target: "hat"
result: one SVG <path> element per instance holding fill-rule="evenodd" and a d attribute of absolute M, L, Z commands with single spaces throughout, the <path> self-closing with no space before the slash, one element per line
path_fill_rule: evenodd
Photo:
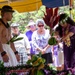
<path fill-rule="evenodd" d="M 37 24 L 33 21 L 30 21 L 26 27 L 27 28 L 29 28 L 29 26 L 35 25 Z"/>
<path fill-rule="evenodd" d="M 28 25 L 29 26 L 37 24 L 36 23 L 32 21 L 33 22 L 29 22 Z"/>
<path fill-rule="evenodd" d="M 3 12 L 14 12 L 14 10 L 12 10 L 12 7 L 7 5 L 4 6 L 0 9 L 2 13 Z"/>
<path fill-rule="evenodd" d="M 12 23 L 11 26 L 12 27 L 18 27 L 20 25 L 16 23 Z"/>

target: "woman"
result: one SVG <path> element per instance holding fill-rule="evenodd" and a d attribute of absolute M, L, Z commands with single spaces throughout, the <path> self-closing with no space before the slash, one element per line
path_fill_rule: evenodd
<path fill-rule="evenodd" d="M 35 54 L 39 54 L 40 51 L 42 53 L 42 57 L 46 59 L 46 64 L 51 63 L 52 63 L 52 48 L 49 44 L 48 46 L 48 40 L 50 37 L 49 31 L 44 28 L 45 24 L 43 20 L 42 19 L 38 19 L 36 22 L 37 28 L 37 30 L 33 32 L 32 37 L 33 49 L 35 50 Z"/>
<path fill-rule="evenodd" d="M 61 38 L 60 39 L 61 34 L 60 33 L 62 31 L 59 31 L 59 27 L 57 27 L 56 29 L 55 27 L 55 32 L 54 36 L 58 42 L 56 45 L 55 44 L 53 50 L 54 48 L 53 52 L 54 50 L 53 54 L 54 52 L 54 64 L 58 71 L 59 70 L 63 70 L 64 68 L 64 61 L 63 48 L 63 42 L 60 42 Z M 62 30 L 61 28 L 60 30 Z M 58 35 L 60 34 L 60 36 Z"/>
<path fill-rule="evenodd" d="M 32 47 L 32 41 L 31 43 L 32 39 L 31 38 L 33 33 L 36 29 L 36 25 L 34 21 L 30 21 L 28 24 L 27 28 L 29 29 L 25 34 L 27 37 L 30 43 L 31 48 L 30 49 L 30 55 L 36 54 L 35 53 L 35 52 Z"/>
<path fill-rule="evenodd" d="M 59 24 L 58 28 L 59 30 L 59 34 L 62 39 L 63 43 L 63 47 L 64 57 L 64 69 L 73 68 L 75 67 L 75 25 L 74 27 L 75 24 L 71 18 L 69 17 L 68 16 L 66 13 L 64 13 L 60 15 Z"/>
<path fill-rule="evenodd" d="M 24 38 L 23 39 L 15 41 L 14 44 L 14 45 L 20 56 L 20 58 L 19 65 L 23 65 L 26 64 L 26 63 L 31 57 L 26 54 L 30 54 L 30 47 L 31 49 L 29 41 L 26 35 L 21 33 L 19 28 L 19 24 L 16 23 L 12 23 L 11 25 L 12 37 L 22 38 L 20 37 Z"/>

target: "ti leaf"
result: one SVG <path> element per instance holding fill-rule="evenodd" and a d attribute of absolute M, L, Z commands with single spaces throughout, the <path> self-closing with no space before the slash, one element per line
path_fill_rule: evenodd
<path fill-rule="evenodd" d="M 41 70 L 37 70 L 37 75 L 44 75 L 44 74 Z"/>
<path fill-rule="evenodd" d="M 14 37 L 10 39 L 7 43 L 8 44 L 9 44 L 16 41 L 24 39 L 22 38 L 24 37 L 20 37 L 14 36 Z"/>

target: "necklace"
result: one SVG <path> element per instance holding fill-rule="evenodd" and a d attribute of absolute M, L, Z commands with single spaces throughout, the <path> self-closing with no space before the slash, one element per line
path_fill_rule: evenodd
<path fill-rule="evenodd" d="M 69 31 L 69 24 L 68 27 L 66 29 L 65 34 L 67 35 Z"/>
<path fill-rule="evenodd" d="M 69 47 L 71 43 L 70 39 L 69 35 L 65 41 L 65 45 L 67 45 Z M 65 31 L 65 35 L 67 35 L 69 32 L 69 25 L 68 25 Z"/>
<path fill-rule="evenodd" d="M 69 31 L 69 25 L 65 28 L 63 28 L 63 36 L 67 35 Z"/>
<path fill-rule="evenodd" d="M 9 28 L 10 26 L 7 22 L 7 24 L 4 23 L 2 19 L 0 19 L 0 20 L 6 28 Z"/>

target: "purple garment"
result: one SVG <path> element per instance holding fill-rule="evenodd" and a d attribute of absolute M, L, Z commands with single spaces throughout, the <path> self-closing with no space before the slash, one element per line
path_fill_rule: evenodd
<path fill-rule="evenodd" d="M 58 53 L 58 45 L 55 45 L 54 48 L 54 55 L 56 55 L 57 57 Z"/>
<path fill-rule="evenodd" d="M 75 26 L 70 25 L 69 28 L 69 32 L 73 32 L 74 34 L 74 35 L 70 37 L 71 44 L 68 48 L 65 44 L 64 42 L 63 48 L 64 47 L 63 51 L 64 49 L 64 65 L 65 69 L 70 68 L 74 68 L 75 66 Z"/>
<path fill-rule="evenodd" d="M 35 51 L 33 51 L 32 44 L 31 43 L 32 39 L 31 39 L 33 32 L 30 30 L 26 32 L 26 36 L 27 36 L 30 43 L 31 48 L 30 51 L 31 54 L 35 54 Z"/>

